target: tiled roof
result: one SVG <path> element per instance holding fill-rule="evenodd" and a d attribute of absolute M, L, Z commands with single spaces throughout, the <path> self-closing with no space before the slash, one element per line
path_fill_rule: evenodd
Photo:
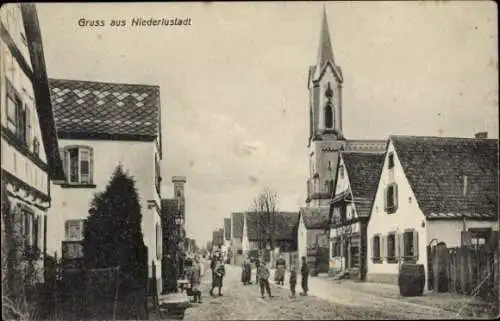
<path fill-rule="evenodd" d="M 453 138 L 404 136 L 391 136 L 397 155 L 421 209 L 428 218 L 456 218 L 498 218 L 498 139 Z M 466 192 L 464 196 L 464 184 Z"/>
<path fill-rule="evenodd" d="M 318 208 L 314 207 L 308 208 L 301 208 L 300 213 L 304 222 L 305 227 L 308 229 L 327 229 L 329 226 L 329 207 L 322 207 Z"/>
<path fill-rule="evenodd" d="M 232 237 L 235 238 L 242 238 L 243 234 L 244 214 L 245 213 L 239 212 L 234 212 L 236 213 L 231 213 L 231 217 L 233 233 Z"/>
<path fill-rule="evenodd" d="M 381 167 L 382 169 L 385 154 L 381 153 L 366 153 L 342 152 L 341 154 L 347 174 L 353 196 L 355 199 L 355 205 L 359 216 L 368 217 L 371 209 L 371 205 L 374 199 L 378 186 L 380 173 Z"/>
<path fill-rule="evenodd" d="M 275 219 L 274 238 L 277 240 L 294 240 L 299 218 L 299 213 L 293 212 L 276 212 Z M 272 223 L 267 224 L 267 217 L 263 212 L 259 218 L 259 215 L 255 212 L 246 212 L 247 226 L 247 236 L 249 240 L 256 240 L 263 235 L 269 235 L 272 229 Z M 269 216 L 270 222 L 272 222 L 272 216 Z"/>
<path fill-rule="evenodd" d="M 229 218 L 225 218 L 224 221 L 224 230 L 225 240 L 230 240 L 231 238 L 231 219 Z"/>
<path fill-rule="evenodd" d="M 149 137 L 159 136 L 160 94 L 159 86 L 99 82 L 56 79 L 50 79 L 51 100 L 53 105 L 58 136 L 73 135 L 125 135 Z"/>

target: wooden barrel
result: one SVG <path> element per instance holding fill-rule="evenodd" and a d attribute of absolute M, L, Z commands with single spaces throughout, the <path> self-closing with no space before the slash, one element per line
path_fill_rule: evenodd
<path fill-rule="evenodd" d="M 423 294 L 425 283 L 425 270 L 423 264 L 414 264 L 404 263 L 401 267 L 399 272 L 398 281 L 400 295 L 404 297 L 415 296 L 422 296 Z"/>

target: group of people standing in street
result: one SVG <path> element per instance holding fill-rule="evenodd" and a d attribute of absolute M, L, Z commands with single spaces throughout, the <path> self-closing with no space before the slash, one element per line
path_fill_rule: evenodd
<path fill-rule="evenodd" d="M 269 281 L 270 271 L 265 262 L 258 258 L 254 262 L 257 270 L 256 273 L 256 282 L 260 287 L 261 296 L 264 298 L 266 292 L 270 298 L 272 296 Z M 280 256 L 276 262 L 275 283 L 283 286 L 286 272 L 286 262 L 284 258 Z M 301 285 L 303 292 L 300 294 L 306 296 L 308 291 L 308 286 L 309 268 L 305 257 L 302 257 L 301 272 Z M 251 280 L 252 262 L 247 258 L 245 258 L 242 267 L 242 271 L 241 282 L 246 285 L 252 284 Z M 290 268 L 290 275 L 289 282 L 291 294 L 291 298 L 296 296 L 295 290 L 297 282 L 297 269 L 294 263 Z"/>

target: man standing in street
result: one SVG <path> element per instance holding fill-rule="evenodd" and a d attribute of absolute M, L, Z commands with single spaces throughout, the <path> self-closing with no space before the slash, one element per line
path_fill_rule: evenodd
<path fill-rule="evenodd" d="M 308 284 L 309 268 L 306 261 L 306 257 L 304 256 L 302 257 L 301 276 L 301 285 L 303 292 L 300 294 L 303 296 L 307 296 L 308 288 Z"/>
<path fill-rule="evenodd" d="M 264 296 L 265 290 L 271 299 L 271 296 L 272 298 L 269 282 L 270 271 L 269 270 L 265 263 L 266 262 L 261 262 L 257 270 L 257 273 L 259 281 L 261 296 L 263 298 L 265 297 Z"/>

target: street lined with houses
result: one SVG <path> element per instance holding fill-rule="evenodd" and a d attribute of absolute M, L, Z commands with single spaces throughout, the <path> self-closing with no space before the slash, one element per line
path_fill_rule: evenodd
<path fill-rule="evenodd" d="M 360 102 L 352 98 L 364 90 L 354 72 L 360 61 L 346 59 L 354 52 L 367 50 L 337 48 L 332 39 L 329 21 L 342 28 L 355 28 L 332 14 L 334 5 L 313 9 L 319 38 L 316 59 L 288 58 L 300 48 L 313 53 L 308 36 L 271 37 L 280 50 L 287 48 L 287 56 L 275 56 L 302 69 L 302 102 L 297 104 L 296 88 L 289 83 L 291 69 L 248 64 L 248 54 L 263 60 L 272 50 L 251 38 L 225 36 L 206 42 L 198 41 L 175 44 L 185 51 L 205 55 L 194 59 L 171 51 L 173 40 L 185 33 L 227 29 L 231 15 L 216 10 L 193 10 L 177 27 L 139 35 L 147 28 L 112 29 L 123 34 L 118 42 L 104 24 L 99 34 L 85 24 L 82 33 L 66 33 L 75 10 L 62 11 L 56 24 L 47 10 L 39 21 L 40 5 L 11 3 L 0 9 L 0 56 L 2 239 L 2 318 L 8 320 L 194 320 L 435 319 L 493 318 L 500 312 L 500 226 L 498 201 L 499 141 L 486 113 L 476 106 L 468 117 L 449 92 L 424 101 L 428 80 L 411 85 L 405 94 L 417 100 L 404 111 L 422 110 L 422 119 L 400 119 L 392 108 L 377 110 L 377 119 L 361 122 L 379 96 L 365 96 Z M 124 4 L 104 10 L 86 8 L 91 13 L 134 13 L 137 17 L 163 10 L 162 5 L 138 8 Z M 374 85 L 385 81 L 387 96 L 377 103 L 382 106 L 403 96 L 374 69 L 364 70 Z M 89 59 L 85 41 L 103 42 L 104 33 L 117 48 Z M 406 62 L 401 69 L 423 70 L 425 79 L 439 78 L 442 83 L 455 83 L 431 68 Z M 442 107 L 449 112 L 439 120 L 438 136 L 431 127 L 416 128 L 413 124 L 425 125 Z M 273 8 L 302 17 L 301 4 Z M 45 51 L 41 29 L 52 26 L 50 46 Z M 163 55 L 172 54 L 168 67 L 183 66 L 186 76 L 167 69 Z M 458 93 L 466 105 L 480 87 Z M 444 100 L 445 107 L 434 105 L 431 115 L 419 105 Z M 279 80 L 287 85 L 255 87 L 265 79 Z M 254 117 L 256 125 L 253 132 L 238 122 Z M 498 101 L 476 98 L 488 108 L 498 108 Z M 262 80 L 242 67 L 268 72 Z M 152 52 L 136 54 L 137 41 Z M 81 57 L 74 52 L 73 39 L 80 41 Z M 352 5 L 338 4 L 349 15 L 354 15 Z M 270 19 L 281 31 L 286 20 Z M 479 30 L 473 41 L 486 40 Z M 180 88 L 185 78 L 196 83 Z M 271 7 L 261 6 L 258 12 L 272 12 Z M 47 55 L 58 70 L 48 68 Z M 454 76 L 466 81 L 460 68 Z M 477 29 L 478 18 L 466 27 Z M 197 23 L 215 19 L 223 24 Z M 173 152 L 165 147 L 168 142 L 177 147 Z M 60 41 L 71 54 L 57 48 Z M 240 67 L 223 69 L 236 61 Z M 221 105 L 225 110 L 231 117 L 221 116 Z M 276 58 L 265 61 L 276 67 Z M 95 68 L 102 59 L 106 68 Z M 299 122 L 286 117 L 290 111 Z M 218 82 L 227 75 L 230 83 Z M 171 5 L 187 12 L 191 8 Z M 487 17 L 486 9 L 476 14 Z M 451 134 L 443 136 L 445 126 Z M 429 23 L 424 17 L 421 28 Z M 79 73 L 70 68 L 81 66 Z M 453 74 L 445 68 L 440 73 Z"/>

